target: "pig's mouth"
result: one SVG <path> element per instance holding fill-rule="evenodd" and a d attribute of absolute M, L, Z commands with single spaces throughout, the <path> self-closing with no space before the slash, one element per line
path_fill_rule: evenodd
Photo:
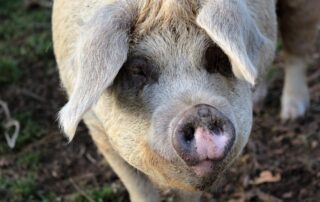
<path fill-rule="evenodd" d="M 195 173 L 192 176 L 191 185 L 197 190 L 203 191 L 207 189 L 212 186 L 212 185 L 217 186 L 218 179 L 222 176 L 225 169 L 225 164 L 212 160 L 204 160 L 193 166 L 189 167 L 191 171 L 191 172 Z"/>
<path fill-rule="evenodd" d="M 200 177 L 204 177 L 210 175 L 213 171 L 215 167 L 216 162 L 212 160 L 208 159 L 201 161 L 195 165 L 193 166 L 191 166 L 191 168 L 196 175 Z"/>

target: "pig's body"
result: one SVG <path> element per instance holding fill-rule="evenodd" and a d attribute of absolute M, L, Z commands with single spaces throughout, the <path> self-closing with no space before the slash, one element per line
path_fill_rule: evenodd
<path fill-rule="evenodd" d="M 277 24 L 275 10 L 276 2 L 263 0 L 231 1 L 216 0 L 211 2 L 163 0 L 159 1 L 99 0 L 82 1 L 72 0 L 55 0 L 53 16 L 53 34 L 56 57 L 62 82 L 71 99 L 61 113 L 61 123 L 68 136 L 72 138 L 78 121 L 83 117 L 97 146 L 128 189 L 132 201 L 159 201 L 158 187 L 178 189 L 177 201 L 198 201 L 199 191 L 206 189 L 217 180 L 222 173 L 241 152 L 249 137 L 252 121 L 252 84 L 262 76 L 265 68 L 271 64 L 274 55 L 277 32 Z"/>

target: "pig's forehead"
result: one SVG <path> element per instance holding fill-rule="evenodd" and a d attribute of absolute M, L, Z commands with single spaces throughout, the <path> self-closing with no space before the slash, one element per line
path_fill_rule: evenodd
<path fill-rule="evenodd" d="M 175 66 L 181 64 L 181 60 L 185 64 L 187 63 L 193 66 L 198 66 L 203 63 L 202 59 L 206 49 L 211 45 L 213 45 L 212 41 L 203 30 L 199 28 L 189 27 L 178 30 L 170 28 L 156 31 L 149 34 L 145 36 L 138 42 L 133 46 L 131 52 L 133 55 L 137 55 L 146 57 L 157 63 L 161 67 Z"/>

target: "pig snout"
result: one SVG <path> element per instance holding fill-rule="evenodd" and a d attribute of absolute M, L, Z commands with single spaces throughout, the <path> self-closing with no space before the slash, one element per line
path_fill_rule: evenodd
<path fill-rule="evenodd" d="M 172 135 L 172 143 L 176 152 L 186 164 L 189 167 L 199 176 L 206 176 L 214 172 L 215 166 L 225 158 L 232 146 L 235 138 L 235 128 L 231 121 L 222 113 L 214 107 L 206 104 L 198 104 L 182 113 L 174 127 L 174 131 Z"/>

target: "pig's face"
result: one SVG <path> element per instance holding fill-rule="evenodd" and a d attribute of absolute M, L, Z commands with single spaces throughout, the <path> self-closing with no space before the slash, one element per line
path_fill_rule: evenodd
<path fill-rule="evenodd" d="M 250 84 L 235 77 L 228 56 L 216 45 L 212 41 L 206 33 L 197 27 L 189 27 L 187 31 L 173 33 L 167 30 L 150 34 L 131 46 L 128 58 L 115 79 L 114 83 L 108 90 L 108 96 L 113 118 L 107 120 L 105 124 L 113 146 L 129 163 L 146 173 L 157 182 L 177 188 L 194 189 L 202 189 L 212 184 L 216 179 L 240 152 L 247 141 L 251 127 L 252 117 L 252 109 Z"/>
<path fill-rule="evenodd" d="M 248 140 L 252 122 L 252 112 L 251 89 L 257 75 L 258 68 L 269 64 L 273 55 L 274 45 L 259 30 L 243 1 L 210 1 L 200 9 L 198 13 L 190 12 L 190 20 L 188 13 L 180 20 L 178 11 L 171 21 L 170 20 L 161 27 L 151 19 L 152 24 L 147 31 L 139 28 L 144 23 L 132 25 L 137 16 L 130 8 L 119 3 L 101 10 L 84 28 L 84 35 L 77 47 L 78 51 L 75 55 L 75 62 L 79 67 L 77 80 L 69 102 L 61 112 L 60 120 L 66 133 L 72 138 L 76 126 L 84 112 L 90 108 L 96 100 L 100 100 L 92 109 L 103 125 L 114 150 L 130 164 L 145 173 L 156 183 L 169 187 L 187 190 L 202 190 L 214 183 L 221 174 L 239 154 Z"/>

